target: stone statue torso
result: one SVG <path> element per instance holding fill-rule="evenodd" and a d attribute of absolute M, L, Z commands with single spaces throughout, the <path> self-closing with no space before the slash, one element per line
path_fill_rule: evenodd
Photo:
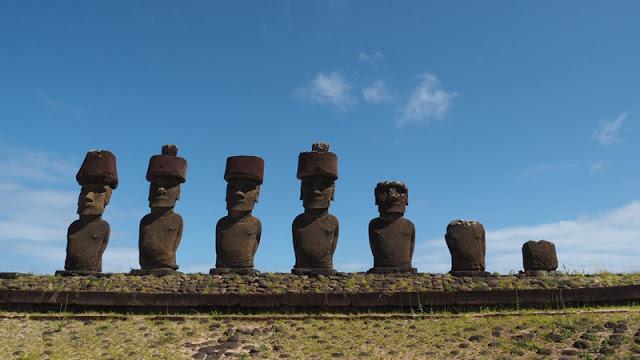
<path fill-rule="evenodd" d="M 176 263 L 176 252 L 182 237 L 183 223 L 182 217 L 178 214 L 171 212 L 159 216 L 152 214 L 148 214 L 141 219 L 139 234 L 139 259 L 142 269 L 148 269 L 169 268 L 175 270 L 179 269 Z"/>
<path fill-rule="evenodd" d="M 259 219 L 250 215 L 248 215 L 238 220 L 236 220 L 229 216 L 225 216 L 219 220 L 216 226 L 216 268 L 253 268 L 253 259 L 258 247 L 261 235 L 261 223 Z"/>
<path fill-rule="evenodd" d="M 65 270 L 71 271 L 74 270 L 97 271 L 98 272 L 102 271 L 102 256 L 109 240 L 110 228 L 108 223 L 101 219 L 97 219 L 87 222 L 80 219 L 75 221 L 69 226 L 67 236 L 67 244 L 65 266 Z"/>
<path fill-rule="evenodd" d="M 411 263 L 415 242 L 415 228 L 412 222 L 404 218 L 399 218 L 393 221 L 386 220 L 379 217 L 372 220 L 369 224 L 369 240 L 372 252 L 374 256 L 374 267 L 411 267 Z"/>
<path fill-rule="evenodd" d="M 338 219 L 329 213 L 316 218 L 301 214 L 296 217 L 292 226 L 294 248 L 296 255 L 296 261 L 295 268 L 324 268 L 333 269 L 332 259 L 337 244 L 339 229 Z"/>

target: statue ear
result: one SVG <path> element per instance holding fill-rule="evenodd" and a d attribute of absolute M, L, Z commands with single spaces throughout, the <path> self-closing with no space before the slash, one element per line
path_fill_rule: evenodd
<path fill-rule="evenodd" d="M 300 195 L 299 200 L 303 200 L 303 185 L 301 182 L 300 189 Z"/>
<path fill-rule="evenodd" d="M 257 185 L 256 190 L 256 195 L 255 202 L 258 203 L 260 192 L 260 185 Z"/>
<path fill-rule="evenodd" d="M 107 186 L 107 190 L 105 196 L 105 208 L 108 205 L 112 194 L 112 188 Z"/>
<path fill-rule="evenodd" d="M 335 184 L 334 182 L 331 186 L 331 201 L 335 200 L 334 199 L 335 189 Z"/>
<path fill-rule="evenodd" d="M 177 191 L 176 200 L 179 200 L 180 198 L 181 190 L 181 186 L 179 185 L 177 185 Z"/>

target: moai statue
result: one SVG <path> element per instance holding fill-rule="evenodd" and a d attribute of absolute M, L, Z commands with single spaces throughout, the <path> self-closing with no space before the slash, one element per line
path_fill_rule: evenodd
<path fill-rule="evenodd" d="M 445 238 L 448 247 L 451 254 L 452 262 L 451 274 L 455 276 L 489 276 L 490 274 L 485 271 L 485 256 L 486 252 L 485 237 L 485 230 L 481 223 L 475 221 L 453 220 L 447 227 Z"/>
<path fill-rule="evenodd" d="M 181 184 L 186 181 L 187 167 L 187 162 L 184 158 L 176 156 L 179 148 L 175 145 L 163 145 L 161 154 L 152 156 L 149 161 L 146 178 L 150 183 L 148 199 L 151 211 L 141 219 L 139 229 L 139 259 L 141 270 L 131 270 L 133 275 L 164 275 L 174 273 L 178 268 L 176 261 L 176 252 L 182 238 L 183 226 L 183 218 L 173 210 L 180 197 Z"/>
<path fill-rule="evenodd" d="M 220 219 L 216 225 L 216 267 L 210 270 L 211 275 L 225 273 L 254 274 L 254 256 L 258 248 L 261 236 L 261 223 L 259 219 L 252 216 L 252 211 L 258 200 L 264 172 L 264 159 L 254 156 L 233 156 L 227 158 L 224 178 L 227 182 L 226 195 L 226 204 L 228 215 Z"/>
<path fill-rule="evenodd" d="M 76 176 L 77 181 L 81 187 L 77 211 L 79 218 L 68 227 L 65 267 L 65 271 L 56 271 L 57 275 L 69 276 L 78 275 L 92 275 L 99 274 L 102 270 L 102 256 L 108 243 L 110 232 L 110 225 L 102 219 L 102 215 L 109 202 L 112 192 L 118 185 L 118 179 L 116 167 L 116 159 L 113 153 L 105 150 L 97 150 L 88 152 Z"/>
<path fill-rule="evenodd" d="M 412 267 L 412 259 L 415 243 L 415 227 L 413 223 L 403 217 L 408 203 L 408 190 L 404 182 L 394 181 L 379 182 L 374 191 L 375 203 L 378 207 L 380 216 L 370 221 L 369 226 L 369 241 L 374 260 L 374 267 L 370 269 L 368 273 L 417 273 L 416 269 Z"/>
<path fill-rule="evenodd" d="M 558 262 L 554 243 L 544 240 L 539 241 L 528 241 L 522 245 L 523 263 L 525 274 L 535 275 L 555 271 L 558 266 Z"/>
<path fill-rule="evenodd" d="M 321 143 L 312 144 L 312 151 L 299 153 L 297 176 L 301 181 L 301 191 L 300 198 L 303 202 L 304 212 L 295 218 L 292 225 L 293 242 L 296 260 L 292 273 L 297 274 L 327 275 L 334 274 L 333 263 L 333 255 L 336 248 L 339 232 L 339 224 L 337 218 L 328 213 L 328 209 L 334 197 L 335 183 L 338 177 L 337 155 L 329 151 L 329 144 Z"/>

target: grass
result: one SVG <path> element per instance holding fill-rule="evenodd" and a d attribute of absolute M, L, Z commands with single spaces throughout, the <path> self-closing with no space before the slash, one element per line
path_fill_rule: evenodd
<path fill-rule="evenodd" d="M 0 359 L 194 359 L 208 351 L 224 358 L 354 359 L 359 358 L 432 359 L 512 359 L 516 357 L 524 359 L 559 358 L 568 350 L 573 358 L 588 359 L 600 358 L 603 346 L 611 353 L 607 358 L 632 359 L 640 354 L 635 334 L 640 328 L 640 307 L 625 307 L 607 311 L 586 308 L 561 312 L 542 312 L 530 310 L 517 312 L 497 312 L 489 309 L 479 313 L 447 314 L 409 316 L 404 314 L 318 315 L 282 315 L 274 314 L 222 316 L 218 314 L 160 318 L 148 315 L 107 316 L 89 321 L 86 315 L 61 314 L 58 318 L 46 320 L 37 319 L 37 314 L 0 313 Z M 578 350 L 573 344 L 581 338 L 589 344 L 588 348 Z"/>
<path fill-rule="evenodd" d="M 175 275 L 158 278 L 151 276 L 142 277 L 119 274 L 97 278 L 91 277 L 58 277 L 47 275 L 33 275 L 21 276 L 15 279 L 0 279 L 0 289 L 39 289 L 51 291 L 102 291 L 125 292 L 186 292 L 209 293 L 284 293 L 325 292 L 426 291 L 445 291 L 468 290 L 552 288 L 571 288 L 598 287 L 640 284 L 640 273 L 622 274 L 614 274 L 606 272 L 591 274 L 572 272 L 539 277 L 526 277 L 510 275 L 504 275 L 485 278 L 457 278 L 445 274 L 389 275 L 354 273 L 332 276 L 307 277 L 281 273 L 267 273 L 256 276 L 244 276 L 233 274 L 221 276 L 212 276 L 200 274 L 189 274 Z"/>

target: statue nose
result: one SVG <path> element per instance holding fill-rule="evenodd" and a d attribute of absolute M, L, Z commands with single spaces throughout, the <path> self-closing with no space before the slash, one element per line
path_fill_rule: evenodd
<path fill-rule="evenodd" d="M 242 199 L 244 199 L 246 197 L 245 193 L 241 191 L 237 191 L 235 194 L 237 198 Z"/>
<path fill-rule="evenodd" d="M 322 192 L 321 191 L 316 189 L 316 190 L 313 191 L 313 195 L 317 197 L 318 197 L 322 196 Z"/>
<path fill-rule="evenodd" d="M 158 188 L 158 193 L 161 195 L 165 195 L 166 193 L 166 189 L 162 187 Z"/>

